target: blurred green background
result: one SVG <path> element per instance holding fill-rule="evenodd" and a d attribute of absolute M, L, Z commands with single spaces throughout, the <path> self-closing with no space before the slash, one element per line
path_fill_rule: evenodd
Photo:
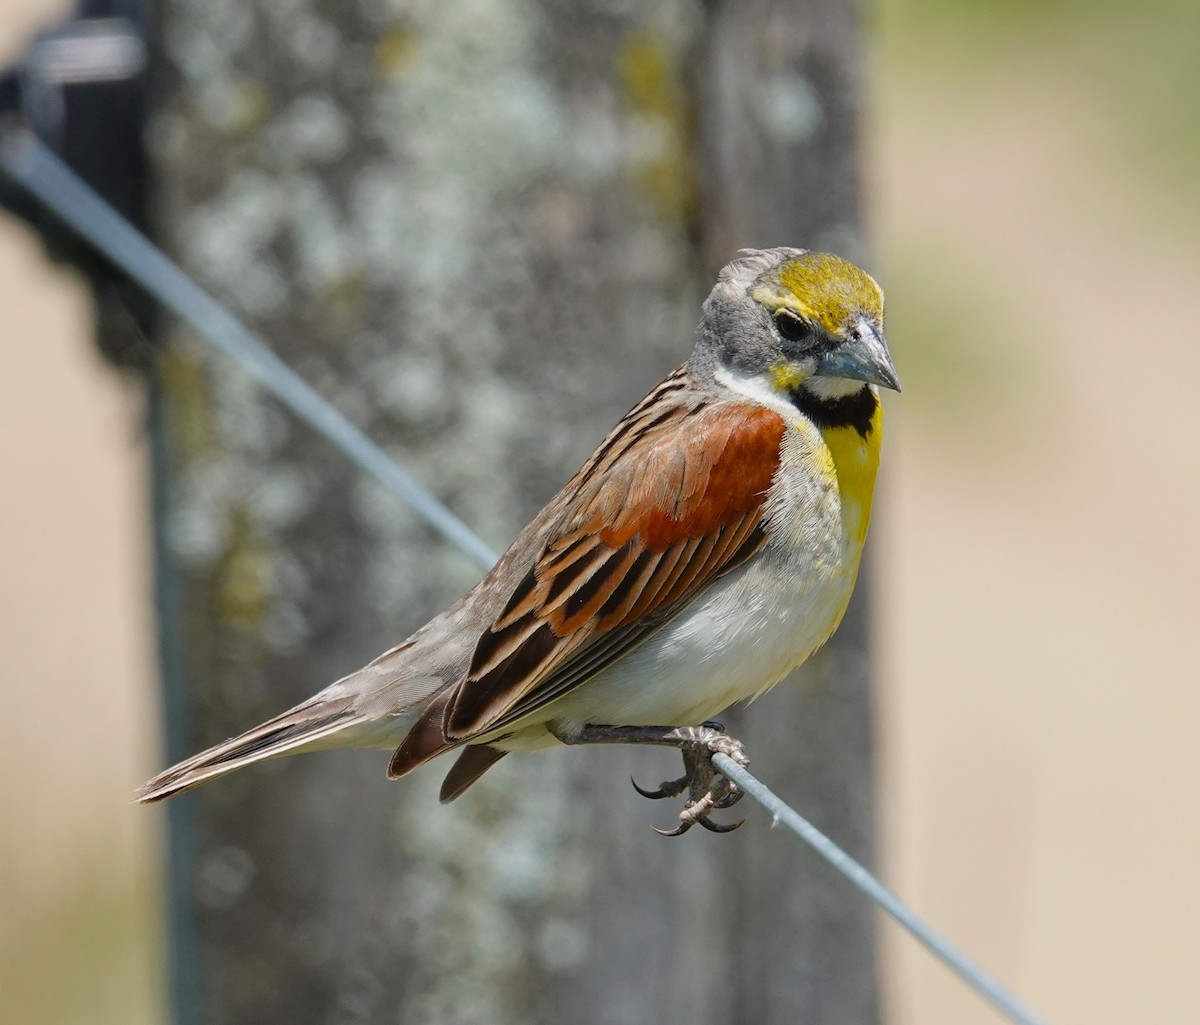
<path fill-rule="evenodd" d="M 1198 1021 L 1194 929 L 1200 918 L 1200 747 L 1193 741 L 1200 696 L 1193 646 L 1200 574 L 1200 467 L 1188 388 L 1200 373 L 1200 337 L 1189 309 L 1199 272 L 1200 6 L 1178 0 L 1132 5 L 1081 0 L 968 4 L 939 0 L 887 0 L 866 12 L 868 104 L 863 139 L 873 266 L 889 295 L 889 331 L 906 392 L 893 402 L 875 534 L 882 857 L 886 878 L 911 903 L 1054 1022 Z M 25 229 L 0 220 L 0 327 L 10 364 L 0 379 L 0 444 L 11 497 L 0 512 L 0 674 L 11 722 L 0 756 L 0 1021 L 158 1023 L 165 1013 L 159 886 L 160 813 L 129 806 L 131 789 L 159 765 L 138 398 L 93 356 L 86 295 L 70 274 L 50 267 Z M 884 927 L 887 1020 L 900 1025 L 999 1020 L 906 937 Z M 0 15 L 0 55 L 7 59 L 64 6 L 40 0 L 7 0 Z"/>

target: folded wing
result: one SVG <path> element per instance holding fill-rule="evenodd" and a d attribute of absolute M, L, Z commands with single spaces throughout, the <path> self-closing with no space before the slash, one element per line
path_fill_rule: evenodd
<path fill-rule="evenodd" d="M 533 564 L 477 644 L 466 675 L 454 689 L 432 706 L 393 759 L 390 774 L 399 776 L 437 753 L 513 724 L 586 681 L 670 619 L 696 590 L 745 561 L 763 545 L 764 504 L 778 466 L 784 420 L 773 411 L 741 401 L 683 402 L 679 374 L 667 379 L 622 421 L 558 497 L 562 510 Z"/>

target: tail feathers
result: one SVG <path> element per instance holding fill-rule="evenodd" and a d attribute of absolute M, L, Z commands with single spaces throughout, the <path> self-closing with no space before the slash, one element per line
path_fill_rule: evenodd
<path fill-rule="evenodd" d="M 487 745 L 473 745 L 464 747 L 460 756 L 445 778 L 439 796 L 441 803 L 449 803 L 459 796 L 483 775 L 491 766 L 504 757 L 507 752 Z"/>
<path fill-rule="evenodd" d="M 364 717 L 346 704 L 321 700 L 304 703 L 239 736 L 229 739 L 171 767 L 149 781 L 137 793 L 139 803 L 156 802 L 193 788 L 211 779 L 259 761 L 294 752 L 299 748 L 321 746 L 319 742 L 349 727 L 364 721 Z"/>

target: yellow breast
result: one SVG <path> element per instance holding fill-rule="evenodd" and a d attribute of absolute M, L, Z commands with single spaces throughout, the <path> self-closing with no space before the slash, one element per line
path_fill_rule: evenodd
<path fill-rule="evenodd" d="M 832 460 L 842 507 L 842 522 L 845 539 L 859 547 L 864 543 L 869 525 L 875 480 L 878 466 L 882 426 L 882 405 L 875 410 L 870 429 L 865 439 L 852 427 L 826 428 L 821 433 Z"/>

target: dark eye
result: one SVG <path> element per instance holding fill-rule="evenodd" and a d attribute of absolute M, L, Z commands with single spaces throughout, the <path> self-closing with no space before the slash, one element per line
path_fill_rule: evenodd
<path fill-rule="evenodd" d="M 811 339 L 815 333 L 811 324 L 790 310 L 781 308 L 774 316 L 776 326 L 783 338 L 792 342 L 803 342 Z"/>

